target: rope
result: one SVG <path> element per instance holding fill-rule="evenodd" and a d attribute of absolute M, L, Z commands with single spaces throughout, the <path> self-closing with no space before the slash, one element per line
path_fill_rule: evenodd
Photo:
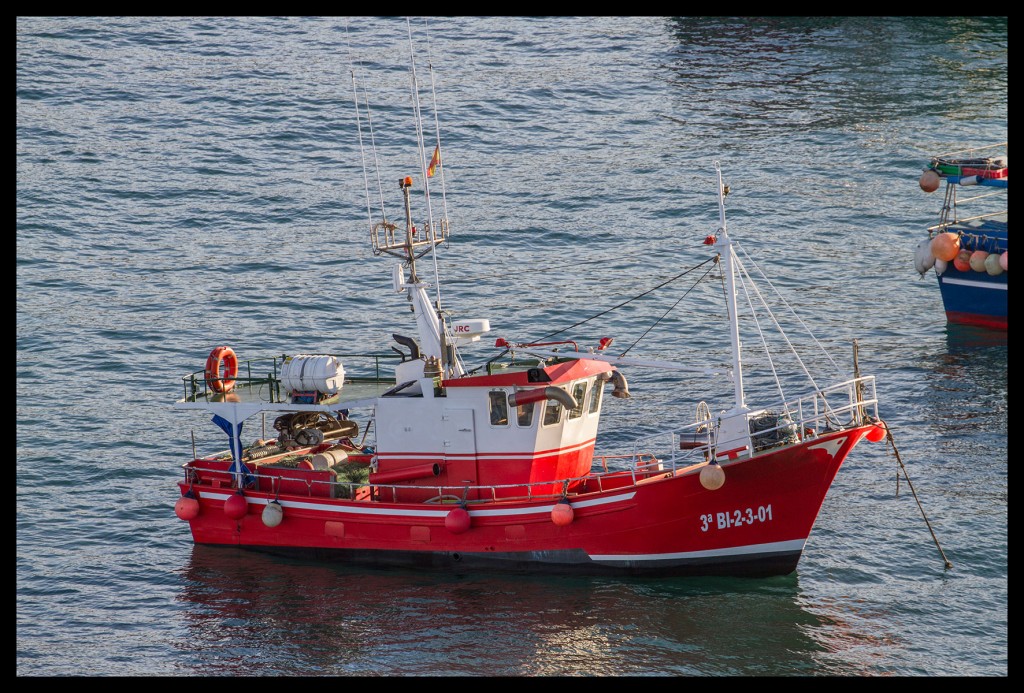
<path fill-rule="evenodd" d="M 923 508 L 910 479 L 906 468 L 901 459 L 895 444 L 891 430 L 887 425 L 886 428 L 887 442 L 892 448 L 896 459 L 903 474 L 906 479 L 924 520 L 941 555 L 947 569 L 951 569 L 953 565 L 947 558 L 939 544 L 938 540 L 932 527 L 926 516 Z M 899 470 L 897 470 L 897 497 L 899 493 Z"/>
<path fill-rule="evenodd" d="M 699 278 L 695 281 L 693 285 L 685 291 L 681 297 L 657 320 L 639 337 L 628 347 L 620 354 L 620 357 L 625 356 L 627 352 L 635 346 L 675 308 L 701 281 L 707 277 L 710 272 L 714 269 L 714 264 Z M 715 259 L 717 265 L 717 255 Z"/>
<path fill-rule="evenodd" d="M 545 341 L 552 337 L 574 328 L 624 306 L 678 279 L 710 262 L 717 262 L 718 255 L 716 255 L 673 277 L 642 293 L 619 304 L 590 317 L 584 319 L 562 329 L 531 341 L 539 342 Z"/>

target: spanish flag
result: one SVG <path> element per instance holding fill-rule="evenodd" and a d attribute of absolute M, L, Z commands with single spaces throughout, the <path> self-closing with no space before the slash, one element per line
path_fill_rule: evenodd
<path fill-rule="evenodd" d="M 433 177 L 435 174 L 437 166 L 441 163 L 440 160 L 440 156 L 439 145 L 437 145 L 434 152 L 431 160 L 427 170 L 427 177 Z"/>

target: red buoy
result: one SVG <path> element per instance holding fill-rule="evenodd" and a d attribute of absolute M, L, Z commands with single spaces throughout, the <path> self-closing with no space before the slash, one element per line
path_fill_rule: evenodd
<path fill-rule="evenodd" d="M 471 519 L 468 511 L 461 507 L 458 507 L 451 510 L 445 518 L 445 525 L 446 529 L 454 534 L 460 534 L 465 532 L 470 529 Z"/>
<path fill-rule="evenodd" d="M 194 519 L 199 515 L 200 506 L 198 501 L 190 490 L 184 496 L 179 499 L 175 505 L 175 513 L 179 519 L 186 521 L 190 521 Z"/>
<path fill-rule="evenodd" d="M 224 504 L 224 513 L 230 518 L 238 520 L 242 518 L 247 514 L 248 508 L 248 503 L 243 493 L 240 491 L 228 497 Z"/>
<path fill-rule="evenodd" d="M 966 272 L 971 270 L 970 261 L 971 251 L 965 249 L 961 249 L 953 261 L 953 263 L 956 269 L 962 272 Z"/>
<path fill-rule="evenodd" d="M 574 518 L 574 512 L 572 507 L 566 499 L 563 499 L 553 506 L 551 513 L 551 518 L 553 523 L 558 526 L 566 526 L 572 523 Z"/>
<path fill-rule="evenodd" d="M 887 430 L 886 424 L 880 420 L 875 426 L 869 429 L 865 436 L 869 442 L 879 442 L 885 439 Z"/>

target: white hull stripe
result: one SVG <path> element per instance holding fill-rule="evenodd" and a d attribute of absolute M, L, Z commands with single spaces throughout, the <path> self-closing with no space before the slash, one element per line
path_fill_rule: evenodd
<path fill-rule="evenodd" d="M 988 289 L 993 289 L 1005 291 L 1008 289 L 1008 283 L 993 283 L 959 279 L 950 278 L 941 280 L 946 284 L 966 286 L 970 287 Z"/>
<path fill-rule="evenodd" d="M 530 460 L 539 457 L 562 455 L 586 449 L 594 445 L 595 440 L 591 439 L 582 443 L 562 448 L 538 451 L 519 451 L 495 452 L 479 451 L 475 453 L 435 453 L 415 452 L 377 451 L 377 456 L 382 459 L 388 459 L 395 458 L 425 460 L 486 458 L 495 458 L 515 460 Z"/>
<path fill-rule="evenodd" d="M 628 554 L 594 555 L 589 556 L 594 561 L 619 562 L 626 561 L 655 561 L 712 558 L 728 556 L 739 556 L 753 554 L 802 551 L 807 539 L 786 541 L 709 550 L 699 551 L 658 554 Z"/>
<path fill-rule="evenodd" d="M 343 514 L 362 515 L 444 519 L 454 504 L 442 509 L 425 509 L 421 510 L 373 507 L 354 505 L 335 506 L 330 504 L 300 501 L 279 501 L 282 507 L 321 511 Z M 489 509 L 469 509 L 470 517 L 508 517 L 532 515 L 547 515 L 552 511 L 554 504 L 521 508 Z M 636 493 L 631 492 L 573 503 L 572 508 L 592 507 L 631 500 Z M 234 494 L 229 493 L 202 491 L 200 495 L 202 499 L 225 500 Z M 268 505 L 269 499 L 246 497 L 247 502 L 257 505 Z"/>

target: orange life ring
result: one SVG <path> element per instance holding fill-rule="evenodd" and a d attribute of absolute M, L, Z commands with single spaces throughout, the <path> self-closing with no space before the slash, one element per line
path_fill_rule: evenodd
<path fill-rule="evenodd" d="M 205 381 L 208 387 L 217 393 L 225 393 L 231 391 L 235 385 L 235 379 L 238 373 L 238 360 L 233 350 L 226 346 L 220 346 L 212 350 L 207 360 L 205 368 Z"/>

